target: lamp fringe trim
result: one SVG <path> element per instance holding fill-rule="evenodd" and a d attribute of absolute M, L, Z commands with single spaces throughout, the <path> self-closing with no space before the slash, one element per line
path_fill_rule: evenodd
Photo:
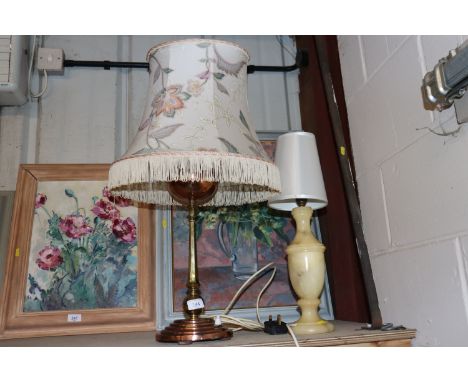
<path fill-rule="evenodd" d="M 219 182 L 218 191 L 215 196 L 207 205 L 238 205 L 268 200 L 281 190 L 281 186 L 279 170 L 273 163 L 263 160 L 235 155 L 229 155 L 205 152 L 167 152 L 163 154 L 138 156 L 123 159 L 113 163 L 109 171 L 109 188 L 114 194 L 140 202 L 161 205 L 179 205 L 167 191 L 166 182 L 179 181 L 185 182 L 196 181 L 202 181 Z"/>

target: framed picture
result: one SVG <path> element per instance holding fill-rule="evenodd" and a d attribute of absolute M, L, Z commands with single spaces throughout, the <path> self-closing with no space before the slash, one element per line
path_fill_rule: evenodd
<path fill-rule="evenodd" d="M 43 336 L 155 330 L 154 294 L 154 211 L 146 205 L 134 206 L 129 200 L 112 196 L 106 188 L 109 165 L 74 165 L 22 165 L 19 171 L 7 257 L 2 298 L 0 309 L 0 338 L 13 338 Z"/>
<path fill-rule="evenodd" d="M 273 262 L 277 269 L 274 281 L 262 296 L 260 303 L 262 318 L 267 319 L 269 314 L 281 314 L 284 320 L 290 322 L 299 318 L 295 295 L 289 282 L 285 249 L 296 233 L 293 220 L 289 213 L 270 209 L 265 202 L 235 207 L 200 208 L 197 217 L 197 246 L 199 281 L 202 295 L 209 314 L 220 314 L 229 303 L 234 295 L 248 277 L 268 263 Z M 183 316 L 182 308 L 185 295 L 188 261 L 188 237 L 187 210 L 175 209 L 157 211 L 158 251 L 163 256 L 158 256 L 158 310 L 158 329 L 161 329 L 173 320 Z M 269 278 L 270 273 L 256 280 L 241 296 L 230 313 L 234 316 L 255 319 L 255 308 L 257 296 Z M 327 281 L 321 300 L 320 314 L 325 319 L 333 319 L 331 300 Z M 269 155 L 273 158 L 276 145 L 276 133 L 266 137 L 261 137 L 262 144 Z M 320 240 L 318 221 L 314 219 L 313 228 Z"/>

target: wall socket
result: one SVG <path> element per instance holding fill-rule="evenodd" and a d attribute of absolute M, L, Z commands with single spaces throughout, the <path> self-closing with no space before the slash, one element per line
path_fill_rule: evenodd
<path fill-rule="evenodd" d="M 38 49 L 37 64 L 37 70 L 46 70 L 52 72 L 59 72 L 63 71 L 64 63 L 64 54 L 62 49 L 40 48 Z"/>

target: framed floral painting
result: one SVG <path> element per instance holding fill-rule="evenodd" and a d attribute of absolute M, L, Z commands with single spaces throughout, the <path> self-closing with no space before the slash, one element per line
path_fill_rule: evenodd
<path fill-rule="evenodd" d="M 0 338 L 11 338 L 54 335 L 155 330 L 154 299 L 154 245 L 153 241 L 154 211 L 148 206 L 140 205 L 136 206 L 129 200 L 111 195 L 106 187 L 109 165 L 21 165 L 19 173 L 11 229 L 1 307 Z"/>
<path fill-rule="evenodd" d="M 289 213 L 270 209 L 266 202 L 240 206 L 200 208 L 197 215 L 196 231 L 199 281 L 204 304 L 212 314 L 218 314 L 226 307 L 237 291 L 250 276 L 266 264 L 273 262 L 277 270 L 274 281 L 261 297 L 260 304 L 263 318 L 267 318 L 269 314 L 281 314 L 286 321 L 290 322 L 299 318 L 295 296 L 289 281 L 285 249 L 295 234 L 294 222 Z M 158 241 L 159 245 L 158 250 L 166 254 L 160 259 L 167 259 L 157 268 L 162 272 L 158 274 L 158 327 L 182 316 L 183 300 L 185 296 L 188 259 L 188 230 L 186 210 L 174 208 L 166 211 L 158 211 L 157 225 L 161 224 L 164 228 Z M 255 319 L 256 298 L 271 274 L 267 274 L 255 282 L 241 295 L 230 314 L 240 317 Z M 320 314 L 325 319 L 333 319 L 331 299 L 327 281 L 320 304 Z M 275 136 L 261 139 L 262 147 L 273 159 L 276 144 Z M 320 239 L 318 221 L 314 219 L 313 228 Z"/>

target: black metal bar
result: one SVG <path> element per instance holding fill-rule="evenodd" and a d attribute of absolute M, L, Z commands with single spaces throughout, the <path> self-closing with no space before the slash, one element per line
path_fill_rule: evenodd
<path fill-rule="evenodd" d="M 264 66 L 248 65 L 247 68 L 247 73 L 250 74 L 260 71 L 265 72 L 287 72 L 295 70 L 299 68 L 295 63 L 294 65 L 288 66 Z"/>
<path fill-rule="evenodd" d="M 113 67 L 118 68 L 138 68 L 149 69 L 149 64 L 146 62 L 122 62 L 103 60 L 105 61 L 93 61 L 73 60 L 69 60 L 65 59 L 64 62 L 64 67 L 100 67 L 106 69 L 104 70 L 109 70 Z"/>
<path fill-rule="evenodd" d="M 345 190 L 355 235 L 357 248 L 360 260 L 371 318 L 372 329 L 381 329 L 383 323 L 380 309 L 367 246 L 364 236 L 362 225 L 362 218 L 354 180 L 346 147 L 341 119 L 338 106 L 336 100 L 325 41 L 323 36 L 316 36 L 315 40 L 317 48 L 317 54 L 327 100 L 328 107 L 332 123 L 332 127 L 338 154 L 341 172 L 344 182 Z"/>
<path fill-rule="evenodd" d="M 149 64 L 146 62 L 129 62 L 111 61 L 107 60 L 101 61 L 75 60 L 64 59 L 64 67 L 93 67 L 102 68 L 106 70 L 110 70 L 110 68 L 134 68 L 149 69 Z M 250 74 L 256 72 L 289 72 L 308 65 L 308 56 L 306 51 L 297 50 L 296 61 L 295 65 L 285 66 L 265 66 L 247 65 L 247 73 Z"/>

